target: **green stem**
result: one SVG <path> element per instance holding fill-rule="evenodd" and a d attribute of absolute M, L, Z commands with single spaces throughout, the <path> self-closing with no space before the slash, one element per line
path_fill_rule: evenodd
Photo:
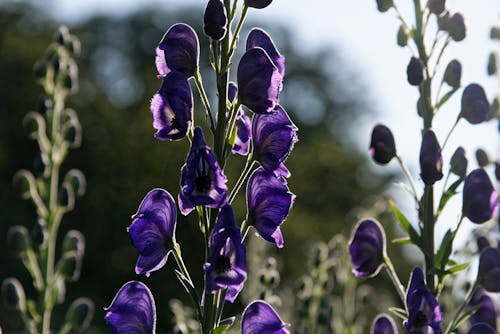
<path fill-rule="evenodd" d="M 403 305 L 406 305 L 406 299 L 404 286 L 402 284 L 392 263 L 392 262 L 388 256 L 384 256 L 384 262 L 386 270 L 393 284 L 393 285 L 397 292 Z"/>
<path fill-rule="evenodd" d="M 460 115 L 459 115 L 456 120 L 452 127 L 448 133 L 445 139 L 441 148 L 441 151 L 443 151 L 448 141 L 460 120 Z"/>
<path fill-rule="evenodd" d="M 433 269 L 435 265 L 434 233 L 435 222 L 434 209 L 434 202 L 433 198 L 434 192 L 433 186 L 425 186 L 422 205 L 421 209 L 423 210 L 423 229 L 422 233 L 423 241 L 423 251 L 425 259 L 426 278 L 427 284 L 431 292 L 435 294 L 435 276 L 433 273 Z"/>
<path fill-rule="evenodd" d="M 201 75 L 199 71 L 196 71 L 194 77 L 197 88 L 199 93 L 206 112 L 208 118 L 210 122 L 210 127 L 213 134 L 215 131 L 215 125 L 212 114 L 209 101 L 204 88 Z"/>
<path fill-rule="evenodd" d="M 469 289 L 463 302 L 460 306 L 459 308 L 454 315 L 453 319 L 452 320 L 447 327 L 444 333 L 446 334 L 450 333 L 454 330 L 458 320 L 462 314 L 462 313 L 465 308 L 469 303 L 473 296 L 473 294 L 475 290 L 478 285 L 478 281 L 476 280 Z"/>
<path fill-rule="evenodd" d="M 400 155 L 396 155 L 396 158 L 398 162 L 403 173 L 407 179 L 410 184 L 412 190 L 413 196 L 417 204 L 419 202 L 418 198 L 418 194 L 416 188 L 415 183 L 411 174 L 405 164 L 401 156 Z"/>
<path fill-rule="evenodd" d="M 236 44 L 239 37 L 240 32 L 246 17 L 248 10 L 249 7 L 244 2 L 242 13 L 239 20 L 234 33 L 229 50 L 229 59 L 230 59 L 236 47 Z"/>
<path fill-rule="evenodd" d="M 234 199 L 242 186 L 248 178 L 254 167 L 256 163 L 256 161 L 252 159 L 251 154 L 250 154 L 247 160 L 244 168 L 240 176 L 231 192 L 229 196 L 228 202 L 231 203 Z"/>

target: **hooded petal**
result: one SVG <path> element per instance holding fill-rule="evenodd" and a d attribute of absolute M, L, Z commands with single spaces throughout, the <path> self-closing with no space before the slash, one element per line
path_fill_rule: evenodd
<path fill-rule="evenodd" d="M 250 118 L 246 115 L 242 109 L 239 109 L 237 117 L 236 115 L 235 126 L 236 136 L 232 151 L 233 154 L 239 154 L 245 156 L 248 154 L 251 137 L 251 122 Z"/>
<path fill-rule="evenodd" d="M 395 334 L 397 333 L 396 326 L 392 318 L 386 314 L 379 314 L 374 320 L 372 326 L 371 333 L 374 334 Z"/>
<path fill-rule="evenodd" d="M 209 0 L 206 7 L 204 15 L 204 31 L 205 35 L 217 41 L 223 39 L 226 33 L 227 16 L 225 7 L 222 0 Z"/>
<path fill-rule="evenodd" d="M 260 47 L 265 50 L 275 66 L 277 67 L 282 77 L 284 77 L 285 73 L 285 57 L 280 54 L 271 38 L 268 33 L 263 30 L 259 28 L 253 28 L 248 35 L 246 45 L 246 51 L 255 47 Z"/>
<path fill-rule="evenodd" d="M 491 112 L 490 104 L 489 103 L 484 90 L 480 85 L 474 83 L 468 85 L 464 90 L 462 94 L 461 103 L 461 117 L 465 118 L 469 123 L 474 124 L 478 124 L 483 122 L 487 120 Z"/>
<path fill-rule="evenodd" d="M 463 204 L 462 211 L 464 216 L 474 223 L 479 224 L 483 223 L 491 219 L 495 215 L 498 210 L 498 204 L 497 193 L 484 169 L 478 168 L 471 172 L 466 178 L 464 182 L 463 193 Z"/>
<path fill-rule="evenodd" d="M 367 276 L 371 277 L 376 275 L 379 271 L 383 264 L 383 259 L 386 247 L 385 234 L 382 227 L 379 222 L 373 219 L 366 219 L 359 222 L 354 229 L 353 234 L 349 243 L 349 251 L 351 256 L 351 260 L 354 267 L 351 271 L 357 276 Z"/>
<path fill-rule="evenodd" d="M 109 307 L 105 309 L 106 313 L 105 318 L 107 323 L 115 334 L 150 334 L 155 333 L 156 321 L 156 312 L 154 299 L 149 289 L 143 283 L 136 281 L 130 281 L 123 285 L 120 289 Z"/>
<path fill-rule="evenodd" d="M 441 148 L 437 139 L 433 131 L 427 129 L 423 136 L 422 141 L 420 153 L 420 162 L 421 176 L 424 183 L 428 186 L 432 186 L 436 181 L 440 180 L 443 176 L 442 170 L 443 160 L 442 162 Z"/>
<path fill-rule="evenodd" d="M 488 247 L 481 252 L 479 262 L 478 275 L 478 279 L 481 285 L 486 291 L 495 293 L 500 292 L 500 249 L 496 248 Z"/>
<path fill-rule="evenodd" d="M 244 311 L 242 317 L 242 327 L 241 334 L 289 334 L 287 328 L 288 324 L 284 323 L 274 309 L 268 304 L 265 301 L 257 300 L 248 305 Z"/>
<path fill-rule="evenodd" d="M 372 131 L 370 145 L 369 150 L 370 154 L 375 162 L 383 165 L 389 163 L 396 154 L 395 140 L 391 131 L 386 125 L 378 124 L 374 126 Z"/>

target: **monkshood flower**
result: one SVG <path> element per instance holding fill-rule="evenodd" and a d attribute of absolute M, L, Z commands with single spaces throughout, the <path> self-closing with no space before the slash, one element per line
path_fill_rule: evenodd
<path fill-rule="evenodd" d="M 208 261 L 204 266 L 206 281 L 206 285 L 207 293 L 212 294 L 221 289 L 227 288 L 226 301 L 233 303 L 241 289 L 246 279 L 246 251 L 245 247 L 242 243 L 242 237 L 241 232 L 236 224 L 233 209 L 231 205 L 227 205 L 219 211 L 214 229 L 212 233 L 210 243 L 211 255 Z"/>
<path fill-rule="evenodd" d="M 439 143 L 433 131 L 427 129 L 423 136 L 420 152 L 420 162 L 421 176 L 424 183 L 428 186 L 432 186 L 435 182 L 439 180 L 443 177 L 442 168 L 443 163 L 442 159 L 441 150 Z"/>
<path fill-rule="evenodd" d="M 262 9 L 268 6 L 272 3 L 273 0 L 245 0 L 245 5 L 249 7 L 257 8 L 258 9 Z"/>
<path fill-rule="evenodd" d="M 190 150 L 187 156 L 186 161 L 181 171 L 181 190 L 178 197 L 179 209 L 183 215 L 187 215 L 197 206 L 201 205 L 213 208 L 222 208 L 227 202 L 227 187 L 226 185 L 227 179 L 220 167 L 218 163 L 217 158 L 210 148 L 206 144 L 202 131 L 200 127 L 195 128 Z"/>
<path fill-rule="evenodd" d="M 167 191 L 158 188 L 150 191 L 145 197 L 141 203 L 137 212 L 133 217 L 133 220 L 128 229 L 133 246 L 139 251 L 139 257 L 136 264 L 135 270 L 137 274 L 145 274 L 149 276 L 151 272 L 159 269 L 164 266 L 167 261 L 175 237 L 176 215 L 176 206 L 173 198 Z"/>
<path fill-rule="evenodd" d="M 410 84 L 411 85 L 417 86 L 421 84 L 424 78 L 424 69 L 423 64 L 421 60 L 413 56 L 410 60 L 409 64 L 407 66 L 407 80 Z"/>
<path fill-rule="evenodd" d="M 469 321 L 472 326 L 479 323 L 486 323 L 496 330 L 496 318 L 497 314 L 493 300 L 487 295 L 483 289 L 479 287 L 475 291 L 473 296 L 468 306 L 469 310 L 479 305 L 479 307 L 476 312 L 470 316 Z"/>
<path fill-rule="evenodd" d="M 296 133 L 298 129 L 293 123 L 284 109 L 278 104 L 272 114 L 264 115 L 254 115 L 252 126 L 252 134 L 254 149 L 254 157 L 268 173 L 273 173 L 277 176 L 289 177 L 291 175 L 288 169 L 285 167 L 284 162 L 290 154 L 294 145 L 298 139 Z"/>
<path fill-rule="evenodd" d="M 279 101 L 279 95 L 282 85 L 283 78 L 278 69 L 273 63 L 266 51 L 260 47 L 256 47 L 247 50 L 241 59 L 237 71 L 238 90 L 239 101 L 255 113 L 260 114 L 267 114 L 272 113 Z"/>
<path fill-rule="evenodd" d="M 227 16 L 226 9 L 222 1 L 223 0 L 209 0 L 204 14 L 204 33 L 209 37 L 214 40 L 218 41 L 224 38 L 227 30 L 226 26 L 227 22 Z"/>
<path fill-rule="evenodd" d="M 261 237 L 268 242 L 275 243 L 279 249 L 283 247 L 284 242 L 280 227 L 286 218 L 292 206 L 295 195 L 290 192 L 283 177 L 276 177 L 272 174 L 267 172 L 264 168 L 260 167 L 250 176 L 247 186 L 247 223 L 255 228 Z"/>
<path fill-rule="evenodd" d="M 185 76 L 178 72 L 170 72 L 163 78 L 163 82 L 159 91 L 153 96 L 150 107 L 153 117 L 153 126 L 157 131 L 154 137 L 161 140 L 177 140 L 185 137 L 192 121 L 192 111 L 193 109 L 192 94 L 189 84 Z"/>
<path fill-rule="evenodd" d="M 491 292 L 500 292 L 500 249 L 491 247 L 487 247 L 481 252 L 479 262 L 478 276 L 477 278 L 480 284 L 486 291 Z"/>
<path fill-rule="evenodd" d="M 460 87 L 461 83 L 462 66 L 460 62 L 458 60 L 454 59 L 448 63 L 448 64 L 445 70 L 444 76 L 443 80 L 449 85 L 453 88 L 457 89 Z"/>
<path fill-rule="evenodd" d="M 382 227 L 379 222 L 373 219 L 366 219 L 359 222 L 354 229 L 349 245 L 349 252 L 351 256 L 351 261 L 354 267 L 351 271 L 357 276 L 373 277 L 378 274 L 384 262 L 386 246 L 385 234 Z"/>
<path fill-rule="evenodd" d="M 379 314 L 374 320 L 372 325 L 371 332 L 373 334 L 395 334 L 397 333 L 396 326 L 392 318 L 389 316 L 385 314 Z"/>
<path fill-rule="evenodd" d="M 232 81 L 231 80 L 228 84 L 228 98 L 231 103 L 233 103 L 238 93 L 238 88 L 236 84 Z"/>
<path fill-rule="evenodd" d="M 120 289 L 109 307 L 105 309 L 106 313 L 105 318 L 107 323 L 112 329 L 113 333 L 118 334 L 150 334 L 155 333 L 156 321 L 156 312 L 154 299 L 149 289 L 143 283 L 136 281 L 130 281 L 123 285 Z"/>
<path fill-rule="evenodd" d="M 268 304 L 264 301 L 260 300 L 256 300 L 247 306 L 242 315 L 242 321 L 241 334 L 289 334 L 287 328 L 288 324 L 283 322 L 275 310 Z"/>
<path fill-rule="evenodd" d="M 160 77 L 166 76 L 169 72 L 174 71 L 182 73 L 188 78 L 194 75 L 198 69 L 199 63 L 199 41 L 195 31 L 188 24 L 178 23 L 174 25 L 165 33 L 156 49 L 156 66 Z"/>
<path fill-rule="evenodd" d="M 468 333 L 469 334 L 495 334 L 497 333 L 496 330 L 489 325 L 484 323 L 480 323 L 471 327 Z"/>
<path fill-rule="evenodd" d="M 439 304 L 428 288 L 424 280 L 424 275 L 422 271 L 418 266 L 412 272 L 406 298 L 406 303 L 408 314 L 408 319 L 404 322 L 404 326 L 410 334 L 422 334 L 426 333 L 441 334 L 442 332 L 440 325 L 442 319 L 442 315 Z"/>
<path fill-rule="evenodd" d="M 256 47 L 260 47 L 265 50 L 275 66 L 277 67 L 282 77 L 284 77 L 285 73 L 285 57 L 280 54 L 270 36 L 263 30 L 259 28 L 253 28 L 248 35 L 246 43 L 246 51 Z"/>
<path fill-rule="evenodd" d="M 465 118 L 469 123 L 474 124 L 478 124 L 483 122 L 487 120 L 491 112 L 490 105 L 486 96 L 484 89 L 479 85 L 474 83 L 468 85 L 464 90 L 462 94 L 461 103 L 461 117 Z"/>
<path fill-rule="evenodd" d="M 453 154 L 450 160 L 450 171 L 456 175 L 465 178 L 467 171 L 468 160 L 467 159 L 465 155 L 465 151 L 462 147 L 458 147 Z"/>
<path fill-rule="evenodd" d="M 392 133 L 390 129 L 384 125 L 378 124 L 374 126 L 372 131 L 369 152 L 375 162 L 383 165 L 389 163 L 396 154 L 395 140 Z"/>
<path fill-rule="evenodd" d="M 498 207 L 497 193 L 484 169 L 478 168 L 473 171 L 465 178 L 463 190 L 462 213 L 466 217 L 472 222 L 478 224 L 484 223 L 490 219 L 496 214 Z"/>
<path fill-rule="evenodd" d="M 236 136 L 235 141 L 232 148 L 232 153 L 241 155 L 246 156 L 249 151 L 249 147 L 252 134 L 252 123 L 250 119 L 244 112 L 241 108 L 236 117 L 235 124 L 236 132 Z"/>

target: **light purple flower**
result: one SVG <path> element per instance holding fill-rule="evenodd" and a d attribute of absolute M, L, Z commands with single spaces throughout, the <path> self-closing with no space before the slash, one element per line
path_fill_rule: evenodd
<path fill-rule="evenodd" d="M 479 168 L 474 170 L 465 178 L 463 190 L 462 213 L 466 217 L 473 223 L 480 224 L 490 220 L 495 215 L 498 210 L 498 204 L 497 193 L 487 173 L 481 168 Z"/>
<path fill-rule="evenodd" d="M 373 334 L 397 334 L 396 327 L 396 326 L 392 318 L 386 314 L 379 314 L 374 320 L 372 325 L 371 332 Z"/>
<path fill-rule="evenodd" d="M 121 287 L 111 304 L 108 308 L 105 308 L 106 313 L 105 317 L 107 324 L 111 327 L 113 334 L 151 334 L 155 333 L 156 321 L 156 311 L 154 299 L 149 289 L 143 283 L 136 281 L 129 281 Z"/>
<path fill-rule="evenodd" d="M 246 115 L 242 109 L 240 109 L 236 117 L 235 124 L 236 136 L 235 141 L 232 148 L 232 153 L 241 155 L 246 156 L 249 152 L 249 146 L 250 144 L 252 127 L 250 118 Z"/>
<path fill-rule="evenodd" d="M 487 247 L 481 252 L 479 261 L 478 276 L 478 280 L 481 286 L 487 291 L 496 293 L 500 292 L 500 249 L 498 248 Z"/>
<path fill-rule="evenodd" d="M 491 112 L 490 104 L 489 103 L 484 90 L 480 85 L 474 83 L 468 85 L 464 90 L 462 94 L 461 103 L 461 117 L 465 118 L 469 123 L 474 124 L 478 124 L 483 122 L 487 120 Z"/>
<path fill-rule="evenodd" d="M 227 288 L 226 301 L 233 303 L 241 289 L 246 279 L 246 250 L 242 242 L 241 230 L 236 225 L 233 208 L 228 204 L 219 211 L 216 223 L 211 236 L 210 243 L 211 255 L 208 261 L 204 266 L 207 293 L 212 294 L 221 289 Z"/>
<path fill-rule="evenodd" d="M 283 177 L 275 177 L 260 166 L 250 177 L 247 186 L 247 222 L 254 227 L 262 238 L 269 242 L 274 243 L 281 249 L 284 243 L 280 227 L 286 218 L 291 208 L 295 195 L 290 192 Z"/>
<path fill-rule="evenodd" d="M 217 158 L 210 148 L 206 145 L 201 128 L 197 127 L 195 128 L 190 150 L 187 156 L 186 161 L 181 171 L 181 189 L 178 200 L 180 210 L 183 215 L 187 215 L 193 210 L 195 206 L 201 205 L 213 208 L 222 208 L 227 202 L 227 188 L 226 184 L 227 180 L 218 163 Z"/>
<path fill-rule="evenodd" d="M 209 0 L 206 7 L 204 15 L 204 33 L 209 37 L 217 41 L 223 39 L 226 33 L 227 16 L 226 9 L 222 1 L 223 0 Z"/>
<path fill-rule="evenodd" d="M 282 77 L 284 77 L 285 73 L 285 57 L 280 54 L 274 43 L 268 33 L 263 30 L 259 28 L 253 28 L 248 35 L 246 43 L 246 51 L 256 47 L 260 47 L 265 50 L 275 66 L 277 67 Z"/>
<path fill-rule="evenodd" d="M 289 177 L 290 173 L 283 163 L 292 151 L 294 145 L 298 139 L 296 134 L 297 129 L 284 109 L 278 104 L 273 113 L 265 115 L 254 115 L 252 126 L 252 134 L 254 149 L 254 157 L 268 173 L 273 173 L 277 176 Z"/>
<path fill-rule="evenodd" d="M 272 3 L 273 0 L 245 0 L 245 5 L 247 5 L 249 7 L 260 9 L 264 8 L 268 6 Z"/>
<path fill-rule="evenodd" d="M 443 176 L 442 169 L 443 161 L 441 153 L 441 148 L 437 139 L 433 131 L 431 130 L 426 130 L 423 136 L 420 153 L 420 162 L 421 176 L 424 183 L 428 186 L 432 186 L 436 181 L 440 180 Z"/>
<path fill-rule="evenodd" d="M 365 276 L 372 277 L 378 274 L 384 262 L 384 256 L 386 247 L 385 234 L 382 227 L 379 222 L 373 219 L 366 219 L 359 222 L 354 229 L 349 245 L 349 252 L 351 256 L 351 261 L 354 267 L 351 271 L 357 276 Z"/>
<path fill-rule="evenodd" d="M 241 334 L 289 334 L 287 328 L 288 324 L 284 323 L 274 309 L 264 301 L 260 300 L 256 300 L 247 306 L 242 315 L 242 321 Z"/>
<path fill-rule="evenodd" d="M 396 151 L 395 142 L 393 135 L 390 129 L 386 125 L 378 124 L 374 126 L 372 131 L 369 152 L 373 159 L 376 163 L 384 165 L 389 163 L 396 155 Z"/>
<path fill-rule="evenodd" d="M 178 72 L 170 72 L 163 78 L 163 82 L 161 88 L 153 97 L 151 101 L 151 110 L 153 117 L 153 126 L 157 131 L 154 137 L 161 140 L 177 140 L 185 137 L 192 121 L 192 114 L 193 106 L 191 89 L 185 76 Z"/>

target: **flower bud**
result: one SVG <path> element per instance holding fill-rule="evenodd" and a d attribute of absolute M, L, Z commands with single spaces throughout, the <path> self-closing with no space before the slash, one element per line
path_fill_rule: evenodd
<path fill-rule="evenodd" d="M 424 69 L 423 64 L 421 60 L 415 57 L 412 57 L 407 67 L 407 80 L 411 85 L 416 86 L 420 85 L 422 82 L 424 78 Z"/>
<path fill-rule="evenodd" d="M 445 70 L 443 81 L 453 88 L 457 89 L 459 88 L 461 84 L 461 80 L 462 68 L 461 64 L 458 60 L 454 59 L 453 60 L 449 62 Z"/>
<path fill-rule="evenodd" d="M 62 185 L 59 190 L 58 197 L 58 204 L 62 207 L 69 211 L 73 210 L 75 202 L 75 196 L 73 188 L 68 184 L 62 184 Z"/>
<path fill-rule="evenodd" d="M 226 9 L 222 1 L 223 0 L 209 0 L 204 14 L 204 31 L 205 35 L 216 41 L 223 39 L 226 33 L 227 16 Z"/>
<path fill-rule="evenodd" d="M 377 4 L 377 9 L 381 12 L 383 13 L 389 10 L 393 5 L 393 0 L 376 0 Z"/>
<path fill-rule="evenodd" d="M 420 152 L 420 162 L 421 176 L 424 183 L 428 186 L 432 186 L 435 182 L 439 180 L 443 177 L 442 168 L 442 160 L 441 149 L 438 141 L 433 131 L 428 129 L 423 136 Z"/>
<path fill-rule="evenodd" d="M 86 179 L 84 175 L 81 171 L 76 169 L 71 169 L 66 175 L 63 182 L 70 185 L 73 189 L 75 195 L 78 196 L 82 196 L 85 194 L 86 188 Z"/>
<path fill-rule="evenodd" d="M 268 6 L 272 3 L 272 0 L 245 0 L 245 5 L 249 7 L 257 8 L 258 9 L 262 9 Z"/>
<path fill-rule="evenodd" d="M 493 39 L 500 39 L 500 27 L 492 27 L 490 31 L 490 38 Z"/>
<path fill-rule="evenodd" d="M 52 101 L 47 95 L 43 94 L 42 93 L 39 97 L 37 110 L 41 115 L 45 115 L 47 112 L 51 110 L 53 105 Z"/>
<path fill-rule="evenodd" d="M 351 271 L 357 276 L 367 276 L 371 277 L 376 276 L 383 264 L 386 250 L 385 232 L 379 222 L 373 219 L 366 219 L 359 222 L 354 229 L 349 245 L 349 252 L 351 256 L 351 260 L 354 267 Z"/>
<path fill-rule="evenodd" d="M 397 43 L 399 46 L 404 47 L 407 45 L 408 41 L 408 34 L 406 30 L 403 25 L 401 25 L 398 31 L 397 36 Z"/>
<path fill-rule="evenodd" d="M 379 314 L 374 320 L 372 324 L 371 331 L 372 334 L 395 334 L 397 333 L 396 328 L 394 321 L 391 317 L 386 314 Z"/>
<path fill-rule="evenodd" d="M 64 254 L 62 258 L 59 261 L 57 265 L 57 273 L 64 277 L 68 281 L 73 282 L 78 280 L 81 272 L 82 256 L 75 251 L 71 251 Z"/>
<path fill-rule="evenodd" d="M 53 40 L 60 45 L 63 46 L 70 40 L 71 36 L 69 32 L 69 30 L 66 26 L 62 25 L 63 26 L 60 26 L 54 35 Z"/>
<path fill-rule="evenodd" d="M 384 165 L 389 163 L 396 154 L 395 140 L 392 133 L 390 129 L 384 125 L 378 124 L 372 129 L 371 140 L 369 150 L 370 154 L 372 158 L 376 163 Z"/>
<path fill-rule="evenodd" d="M 479 262 L 478 276 L 477 278 L 481 285 L 486 291 L 495 293 L 500 292 L 500 249 L 496 248 L 488 247 L 481 252 Z"/>
<path fill-rule="evenodd" d="M 47 73 L 47 65 L 45 61 L 41 60 L 36 62 L 33 68 L 33 74 L 36 79 L 44 79 Z"/>
<path fill-rule="evenodd" d="M 464 90 L 462 94 L 461 103 L 461 117 L 465 118 L 469 123 L 474 124 L 478 124 L 487 120 L 491 112 L 490 104 L 487 98 L 484 89 L 479 85 L 474 83 L 468 85 Z"/>
<path fill-rule="evenodd" d="M 438 26 L 439 30 L 446 31 L 447 31 L 448 26 L 450 18 L 450 14 L 446 9 L 445 12 L 441 14 L 443 15 L 438 16 Z"/>
<path fill-rule="evenodd" d="M 45 220 L 39 218 L 32 231 L 31 234 L 32 243 L 37 247 L 45 243 L 48 237 L 48 233 Z"/>
<path fill-rule="evenodd" d="M 478 251 L 480 252 L 484 249 L 491 246 L 490 242 L 488 238 L 484 236 L 480 236 L 476 239 L 476 243 Z"/>
<path fill-rule="evenodd" d="M 488 58 L 487 71 L 488 75 L 493 75 L 497 73 L 497 62 L 496 53 L 492 52 L 491 52 Z"/>
<path fill-rule="evenodd" d="M 48 176 L 51 170 L 47 167 L 50 165 L 50 160 L 46 153 L 41 152 L 37 152 L 33 163 L 33 167 L 35 175 L 40 176 Z"/>
<path fill-rule="evenodd" d="M 63 243 L 63 253 L 68 253 L 73 251 L 77 253 L 79 256 L 83 256 L 85 248 L 85 239 L 82 233 L 76 230 L 70 230 L 66 235 L 64 238 Z"/>
<path fill-rule="evenodd" d="M 433 12 L 434 14 L 439 16 L 445 9 L 445 0 L 428 0 L 427 6 L 432 14 Z"/>
<path fill-rule="evenodd" d="M 19 255 L 24 253 L 32 248 L 29 233 L 26 227 L 19 225 L 15 225 L 10 228 L 7 233 L 7 240 L 8 248 L 16 254 Z"/>
<path fill-rule="evenodd" d="M 454 13 L 449 19 L 447 23 L 447 30 L 451 38 L 455 41 L 462 41 L 466 36 L 466 28 L 463 15 L 459 13 Z"/>
<path fill-rule="evenodd" d="M 72 35 L 71 34 L 70 39 L 65 46 L 68 51 L 73 55 L 75 56 L 79 56 L 81 52 L 81 43 L 79 39 L 76 36 Z"/>
<path fill-rule="evenodd" d="M 498 203 L 497 194 L 486 172 L 481 167 L 473 171 L 466 177 L 463 188 L 463 197 L 462 214 L 472 222 L 478 224 L 484 223 L 493 217 L 498 209 Z"/>
<path fill-rule="evenodd" d="M 66 314 L 65 319 L 66 323 L 70 325 L 72 329 L 80 332 L 88 328 L 94 314 L 94 303 L 88 298 L 82 297 L 73 301 L 68 310 Z"/>
<path fill-rule="evenodd" d="M 478 148 L 475 153 L 477 162 L 480 167 L 484 167 L 490 164 L 490 160 L 488 155 L 487 152 L 482 149 Z"/>
<path fill-rule="evenodd" d="M 462 147 L 458 147 L 455 151 L 450 160 L 450 171 L 456 175 L 465 178 L 467 169 L 468 161 L 465 155 L 465 151 Z"/>
<path fill-rule="evenodd" d="M 2 297 L 4 303 L 7 307 L 12 309 L 16 309 L 23 313 L 27 312 L 26 311 L 26 299 L 24 290 L 22 284 L 15 278 L 6 278 L 2 283 L 1 289 Z"/>

